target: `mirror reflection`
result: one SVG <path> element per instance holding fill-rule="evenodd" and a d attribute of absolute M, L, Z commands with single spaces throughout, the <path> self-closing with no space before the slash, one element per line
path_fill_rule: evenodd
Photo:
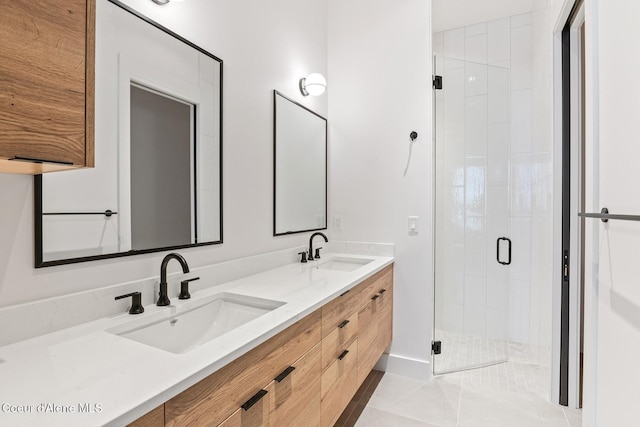
<path fill-rule="evenodd" d="M 274 90 L 274 236 L 326 229 L 327 201 L 327 120 L 316 113 Z"/>
<path fill-rule="evenodd" d="M 36 177 L 36 267 L 40 267 L 222 242 L 221 213 L 221 60 L 114 0 L 98 0 L 96 4 L 96 117 L 96 168 Z"/>

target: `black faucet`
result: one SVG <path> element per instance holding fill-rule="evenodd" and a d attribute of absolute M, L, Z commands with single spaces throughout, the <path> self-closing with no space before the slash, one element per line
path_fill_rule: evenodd
<path fill-rule="evenodd" d="M 310 236 L 309 243 L 308 261 L 312 261 L 314 260 L 313 247 L 313 238 L 318 235 L 323 237 L 326 243 L 327 241 L 328 243 L 328 238 L 323 233 L 319 232 L 315 232 Z M 318 257 L 319 259 L 319 255 L 318 253 Z"/>
<path fill-rule="evenodd" d="M 180 254 L 176 253 L 170 253 L 163 258 L 161 265 L 160 282 L 160 286 L 159 297 L 156 306 L 166 306 L 170 304 L 170 300 L 167 294 L 167 274 L 166 272 L 168 263 L 172 259 L 176 259 L 180 263 L 182 267 L 183 273 L 189 273 L 189 268 L 187 263 L 185 259 Z"/>

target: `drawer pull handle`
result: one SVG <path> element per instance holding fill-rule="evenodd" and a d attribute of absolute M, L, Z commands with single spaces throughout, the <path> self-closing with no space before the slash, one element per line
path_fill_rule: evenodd
<path fill-rule="evenodd" d="M 384 294 L 386 291 L 386 289 L 382 289 L 378 292 L 381 294 Z"/>
<path fill-rule="evenodd" d="M 338 325 L 338 328 L 342 329 L 343 328 L 349 323 L 351 322 L 347 319 L 348 320 L 345 320 Z"/>
<path fill-rule="evenodd" d="M 343 360 L 349 352 L 348 350 L 344 350 L 338 357 L 338 360 Z"/>
<path fill-rule="evenodd" d="M 375 301 L 376 300 L 381 296 L 378 294 L 377 294 L 372 297 L 370 298 Z"/>
<path fill-rule="evenodd" d="M 339 295 L 342 296 L 343 296 L 350 292 L 350 290 L 348 290 L 346 291 Z"/>
<path fill-rule="evenodd" d="M 243 410 L 247 411 L 259 401 L 268 393 L 265 389 L 261 390 L 257 393 L 241 406 Z"/>
<path fill-rule="evenodd" d="M 274 379 L 276 382 L 280 382 L 284 380 L 288 375 L 296 369 L 294 366 L 290 366 L 286 369 Z"/>

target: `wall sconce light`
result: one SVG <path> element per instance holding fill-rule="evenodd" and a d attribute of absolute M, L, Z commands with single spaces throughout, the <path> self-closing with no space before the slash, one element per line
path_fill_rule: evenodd
<path fill-rule="evenodd" d="M 184 0 L 151 0 L 155 3 L 160 5 L 164 5 L 170 2 L 171 1 L 177 2 L 181 2 Z"/>
<path fill-rule="evenodd" d="M 300 79 L 299 86 L 301 92 L 303 96 L 310 96 L 308 95 L 317 96 L 321 95 L 325 92 L 327 84 L 326 80 L 321 74 L 317 73 L 313 73 L 304 78 Z"/>

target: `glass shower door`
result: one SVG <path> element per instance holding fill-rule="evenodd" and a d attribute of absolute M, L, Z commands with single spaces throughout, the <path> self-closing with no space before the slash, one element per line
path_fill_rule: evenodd
<path fill-rule="evenodd" d="M 435 91 L 435 250 L 434 340 L 440 343 L 440 354 L 434 354 L 434 373 L 439 374 L 489 365 L 506 361 L 508 356 L 509 312 L 509 227 L 510 83 L 510 69 L 443 57 L 434 57 L 435 74 L 443 77 L 443 88 Z"/>

